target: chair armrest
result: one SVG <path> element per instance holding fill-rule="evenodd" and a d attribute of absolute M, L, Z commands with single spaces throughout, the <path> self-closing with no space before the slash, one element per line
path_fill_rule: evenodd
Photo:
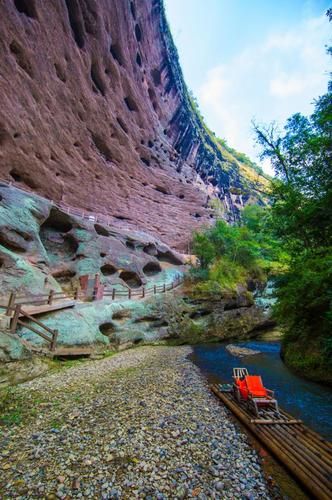
<path fill-rule="evenodd" d="M 274 391 L 272 390 L 266 389 L 268 395 L 272 398 L 274 398 Z"/>

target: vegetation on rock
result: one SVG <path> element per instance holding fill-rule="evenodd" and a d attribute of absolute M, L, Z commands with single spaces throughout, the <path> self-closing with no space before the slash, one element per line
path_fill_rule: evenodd
<path fill-rule="evenodd" d="M 239 285 L 245 286 L 249 280 L 264 282 L 268 276 L 279 274 L 287 265 L 288 257 L 287 253 L 283 251 L 279 241 L 270 231 L 271 223 L 271 214 L 269 209 L 253 205 L 245 208 L 242 214 L 242 220 L 232 226 L 228 225 L 221 219 L 216 222 L 215 226 L 207 228 L 201 232 L 195 232 L 193 240 L 193 250 L 200 260 L 200 267 L 192 271 L 192 277 L 200 279 L 196 286 L 197 290 L 219 292 L 223 293 L 236 291 Z"/>

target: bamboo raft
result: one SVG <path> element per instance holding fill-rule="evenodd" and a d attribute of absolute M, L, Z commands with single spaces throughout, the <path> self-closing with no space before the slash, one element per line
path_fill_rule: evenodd
<path fill-rule="evenodd" d="M 300 483 L 311 493 L 312 497 L 321 500 L 332 500 L 332 444 L 316 433 L 305 426 L 301 420 L 294 419 L 291 415 L 282 410 L 278 413 L 267 409 L 260 412 L 260 418 L 256 418 L 248 409 L 245 403 L 236 401 L 232 392 L 221 392 L 220 387 L 214 384 L 210 389 L 277 459 L 281 462 Z"/>

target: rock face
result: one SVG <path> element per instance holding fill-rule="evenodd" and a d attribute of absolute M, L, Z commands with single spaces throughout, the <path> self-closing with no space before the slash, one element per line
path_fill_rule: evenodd
<path fill-rule="evenodd" d="M 259 199 L 265 179 L 239 162 L 219 145 L 204 127 L 194 109 L 186 88 L 165 17 L 161 0 L 3 0 L 0 4 L 0 110 L 0 177 L 57 201 L 111 216 L 115 225 L 142 230 L 159 237 L 171 246 L 184 251 L 193 228 L 202 223 L 210 222 L 213 215 L 208 203 L 213 196 L 220 198 L 228 220 L 236 217 L 239 207 L 252 199 Z M 23 236 L 10 235 L 11 244 L 22 246 L 30 244 Z"/>
<path fill-rule="evenodd" d="M 11 291 L 26 295 L 39 295 L 52 289 L 56 290 L 77 287 L 79 276 L 100 273 L 103 284 L 134 288 L 151 281 L 171 282 L 175 279 L 175 275 L 181 268 L 181 256 L 157 239 L 142 232 L 121 230 L 69 215 L 46 200 L 32 194 L 28 194 L 18 189 L 0 184 L 0 297 L 8 296 Z"/>

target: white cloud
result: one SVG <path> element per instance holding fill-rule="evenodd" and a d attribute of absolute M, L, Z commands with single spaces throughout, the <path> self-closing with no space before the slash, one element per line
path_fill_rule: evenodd
<path fill-rule="evenodd" d="M 330 27 L 326 16 L 305 20 L 292 30 L 284 33 L 272 33 L 260 45 L 247 47 L 226 64 L 222 64 L 210 70 L 202 86 L 198 90 L 198 96 L 201 109 L 209 126 L 220 136 L 226 138 L 230 145 L 254 158 L 257 156 L 258 150 L 254 148 L 254 140 L 251 129 L 251 120 L 268 123 L 275 120 L 282 125 L 289 116 L 298 111 L 308 115 L 312 109 L 311 104 L 314 98 L 325 92 L 328 76 L 329 58 L 326 54 L 324 46 L 329 43 Z"/>

